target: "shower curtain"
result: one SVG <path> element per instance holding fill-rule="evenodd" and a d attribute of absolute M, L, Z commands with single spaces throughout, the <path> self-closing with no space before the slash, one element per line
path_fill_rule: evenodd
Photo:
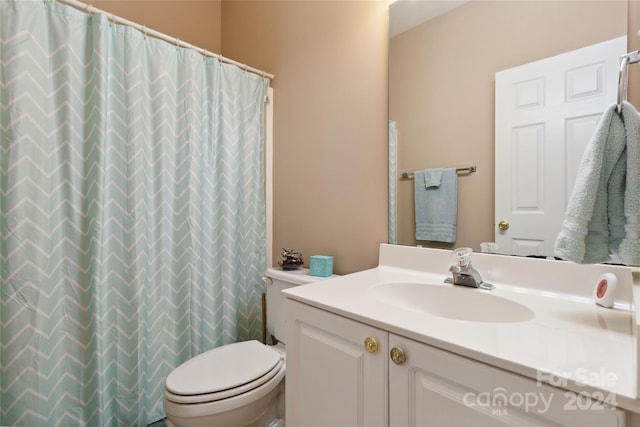
<path fill-rule="evenodd" d="M 115 25 L 100 13 L 92 16 L 52 1 L 0 1 L 0 425 L 45 426 L 141 426 L 164 417 L 162 398 L 164 379 L 173 368 L 195 354 L 232 341 L 260 338 L 262 276 L 266 262 L 263 181 L 263 106 L 267 79 L 142 34 L 132 28 Z"/>

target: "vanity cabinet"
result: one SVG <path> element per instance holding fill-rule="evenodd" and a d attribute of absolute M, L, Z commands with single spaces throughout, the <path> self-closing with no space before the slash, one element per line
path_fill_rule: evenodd
<path fill-rule="evenodd" d="M 390 426 L 486 426 L 507 425 L 530 426 L 565 426 L 626 427 L 626 411 L 594 401 L 586 394 L 580 394 L 556 388 L 492 366 L 396 335 L 389 334 L 389 345 L 392 352 L 401 348 L 406 360 L 401 364 L 389 362 L 389 392 Z"/>
<path fill-rule="evenodd" d="M 387 371 L 388 335 L 385 331 L 357 322 L 299 303 L 287 300 L 287 310 L 286 425 L 291 426 L 317 427 L 360 426 L 365 427 L 386 426 L 388 417 L 387 403 Z"/>
<path fill-rule="evenodd" d="M 288 299 L 286 402 L 286 420 L 289 427 L 336 426 L 417 426 L 485 426 L 508 425 L 531 426 L 573 426 L 624 427 L 627 423 L 625 411 L 593 401 L 589 397 L 538 383 L 534 380 L 515 374 L 349 319 Z"/>

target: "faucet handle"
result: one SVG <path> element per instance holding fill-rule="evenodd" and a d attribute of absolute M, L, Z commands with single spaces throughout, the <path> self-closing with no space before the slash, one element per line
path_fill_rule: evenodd
<path fill-rule="evenodd" d="M 471 256 L 473 252 L 471 248 L 467 247 L 458 248 L 453 250 L 453 256 L 457 263 L 458 267 L 466 267 L 470 266 Z"/>

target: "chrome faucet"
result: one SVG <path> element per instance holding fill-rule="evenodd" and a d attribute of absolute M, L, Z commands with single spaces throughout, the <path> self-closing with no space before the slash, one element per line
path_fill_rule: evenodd
<path fill-rule="evenodd" d="M 455 285 L 459 285 L 489 290 L 495 289 L 491 283 L 484 282 L 480 274 L 476 269 L 472 267 L 471 262 L 472 248 L 458 248 L 453 251 L 453 256 L 456 260 L 456 264 L 452 265 L 449 270 L 451 272 L 453 277 L 445 280 L 448 283 L 452 283 Z"/>

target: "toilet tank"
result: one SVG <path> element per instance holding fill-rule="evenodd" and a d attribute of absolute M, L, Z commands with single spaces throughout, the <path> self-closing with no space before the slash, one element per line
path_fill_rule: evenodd
<path fill-rule="evenodd" d="M 267 322 L 267 331 L 280 342 L 284 342 L 286 335 L 286 320 L 285 305 L 286 297 L 282 294 L 282 290 L 292 287 L 311 283 L 328 279 L 336 276 L 324 277 L 311 276 L 308 269 L 302 268 L 295 270 L 283 270 L 279 268 L 269 268 L 266 273 L 267 280 L 266 293 L 266 302 L 267 308 L 266 312 Z"/>

